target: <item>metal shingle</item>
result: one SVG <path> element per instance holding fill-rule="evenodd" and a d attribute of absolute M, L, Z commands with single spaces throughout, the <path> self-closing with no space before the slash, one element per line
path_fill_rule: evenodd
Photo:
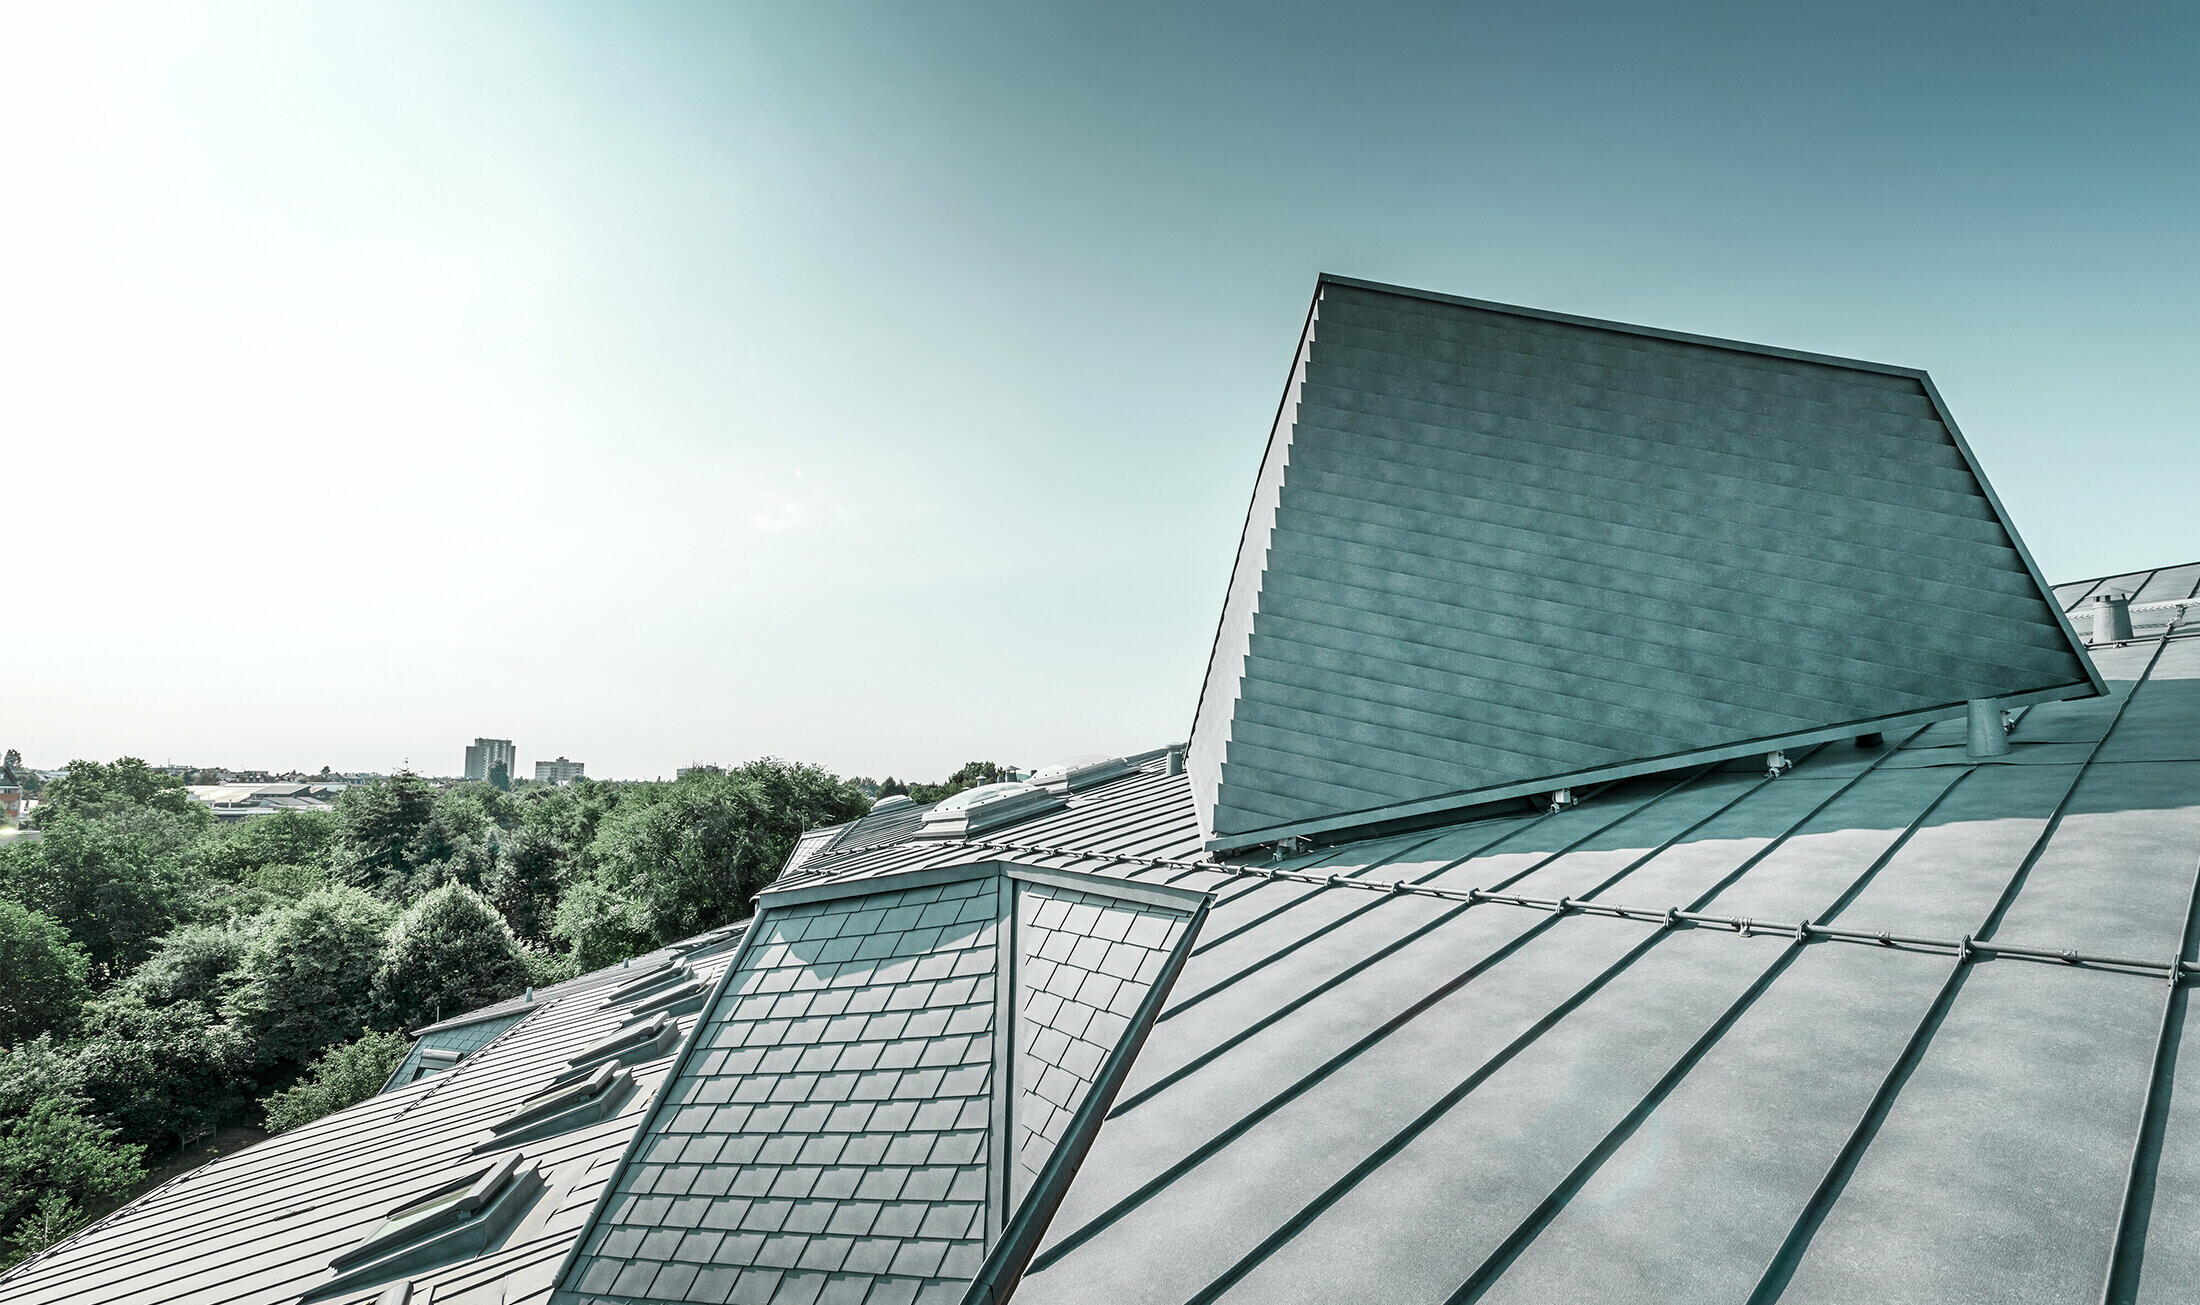
<path fill-rule="evenodd" d="M 1959 707 L 1966 699 L 2089 696 L 2098 684 L 1921 373 L 1707 341 L 1324 277 L 1258 486 L 1187 759 L 1210 847 L 1227 849 L 1414 819 L 1514 795 L 1790 746 Z"/>

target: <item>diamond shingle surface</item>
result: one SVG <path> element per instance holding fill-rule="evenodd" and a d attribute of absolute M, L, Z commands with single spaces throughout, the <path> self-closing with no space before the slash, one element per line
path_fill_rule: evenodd
<path fill-rule="evenodd" d="M 705 1024 L 704 1037 L 660 1106 L 660 1126 L 635 1155 L 587 1242 L 575 1287 L 584 1299 L 631 1301 L 910 1303 L 953 1296 L 977 1272 L 984 1248 L 1000 882 L 986 878 L 806 905 L 772 913 Z"/>
<path fill-rule="evenodd" d="M 1213 847 L 1235 848 L 1467 807 L 1474 802 L 1921 721 L 1973 698 L 2092 696 L 2099 688 L 1923 372 L 1585 321 L 1331 277 L 1321 281 L 1258 482 L 1190 742 L 1188 765 Z"/>
<path fill-rule="evenodd" d="M 1034 883 L 1020 887 L 1017 916 L 1018 984 L 1016 1145 L 1014 1195 L 1020 1197 L 1040 1173 L 1112 1051 L 1129 1030 L 1134 1015 L 1183 934 L 1186 919 L 1180 912 Z"/>

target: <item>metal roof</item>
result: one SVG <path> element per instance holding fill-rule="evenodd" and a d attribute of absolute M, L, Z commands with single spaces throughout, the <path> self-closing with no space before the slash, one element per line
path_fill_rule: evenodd
<path fill-rule="evenodd" d="M 1188 761 L 1212 847 L 1226 849 L 1413 819 L 1506 797 L 1915 723 L 1979 697 L 2019 702 L 2096 693 L 2100 686 L 1925 373 L 1325 277 L 1320 282 L 1258 481 L 1194 726 Z"/>
<path fill-rule="evenodd" d="M 1517 813 L 1283 858 L 1225 862 L 1204 852 L 1189 781 L 1149 756 L 1136 774 L 1071 795 L 1068 807 L 962 844 L 904 840 L 827 854 L 765 896 L 765 914 L 1006 862 L 1207 893 L 1213 902 L 1151 1027 L 1033 1242 L 1015 1301 L 2098 1299 L 2185 1301 L 2200 1278 L 2200 1112 L 2177 1088 L 2189 987 L 2165 984 L 2173 956 L 2189 975 L 2200 803 L 2200 637 L 2155 629 L 2096 655 L 2111 695 L 2022 710 L 2006 758 L 1969 758 L 1957 720 L 1863 749 L 1845 741 L 1800 751 L 1789 773 L 1703 765 L 1594 788 L 1573 808 Z M 195 1171 L 0 1281 L 6 1301 L 293 1301 L 395 1204 L 439 1181 L 578 1052 L 628 1024 L 601 996 L 674 952 L 538 994 L 537 1011 L 451 1070 Z M 567 1264 L 593 1266 L 582 1240 L 594 1211 L 649 1245 L 679 1264 L 691 1230 L 672 1221 L 679 1201 L 620 1209 L 612 1175 L 659 1162 L 634 1146 L 646 1118 L 676 1132 L 689 1089 L 755 1093 L 747 1077 L 689 1059 L 676 1092 L 666 1055 L 636 1064 L 637 1091 L 593 1128 L 517 1147 L 546 1166 L 539 1206 L 485 1255 L 420 1273 L 415 1288 L 441 1302 L 542 1302 Z M 677 1299 L 737 1300 L 743 1279 L 697 1272 Z M 730 1028 L 741 995 L 727 985 L 708 1015 L 679 1018 Z M 2155 573 L 2161 591 L 2200 592 L 2198 566 Z M 732 959 L 723 949 L 692 961 L 714 979 Z"/>
<path fill-rule="evenodd" d="M 770 894 L 702 1024 L 598 1205 L 598 1215 L 561 1277 L 560 1301 L 672 1302 L 701 1299 L 812 1303 L 823 1294 L 858 1305 L 957 1299 L 987 1268 L 989 1251 L 1034 1239 L 1063 1184 L 1045 1182 L 1058 1145 L 1095 1129 L 1136 1039 L 1150 1023 L 1205 899 L 1195 894 L 1128 890 L 1116 881 L 983 862 L 937 871 L 811 885 Z"/>
<path fill-rule="evenodd" d="M 1297 392 L 1350 413 L 1351 371 L 1410 378 L 1465 364 L 1432 348 L 1400 370 L 1372 356 L 1387 313 L 1426 318 L 1484 344 L 1514 331 L 1539 405 L 1632 385 L 1628 422 L 1579 428 L 1646 441 L 1685 405 L 1728 463 L 1806 498 L 1829 472 L 1876 529 L 1936 536 L 1930 549 L 1819 541 L 1799 555 L 1748 504 L 1805 511 L 1792 496 L 1698 503 L 1775 582 L 1756 590 L 1702 558 L 1604 542 L 1587 560 L 1650 586 L 1669 555 L 1700 564 L 1706 591 L 1794 599 L 1820 562 L 1846 570 L 1797 605 L 1848 612 L 1854 638 L 1916 644 L 1847 681 L 1859 711 L 1906 693 L 1896 673 L 1921 666 L 1929 703 L 1871 740 L 1786 734 L 1792 769 L 1721 760 L 1721 746 L 1647 755 L 1575 785 L 1574 805 L 1481 804 L 1405 834 L 1328 824 L 1334 846 L 1216 856 L 1201 805 L 1239 782 L 1236 754 L 1194 751 L 1186 774 L 1161 753 L 999 826 L 923 838 L 925 807 L 903 804 L 805 839 L 752 921 L 420 1032 L 480 1044 L 448 1069 L 184 1175 L 0 1278 L 4 1302 L 355 1302 L 403 1297 L 445 1305 L 617 1302 L 1077 1303 L 2010 1300 L 2188 1301 L 2200 1294 L 2200 1094 L 2178 1091 L 2200 912 L 2200 635 L 2184 633 L 2200 563 L 2059 587 L 2057 608 L 2131 592 L 2131 638 L 2094 636 L 2090 662 L 2032 572 L 1921 374 L 1445 300 L 1326 279 L 1321 350 L 1303 349 Z M 1614 638 L 1721 636 L 1729 680 L 1691 681 L 1735 723 L 1776 708 L 1742 649 L 1797 657 L 1796 688 L 1832 692 L 1796 615 L 1700 602 L 1687 610 L 1759 618 L 1696 626 L 1652 585 Z M 1272 449 L 1256 511 L 1283 523 L 1255 549 L 1222 634 L 1266 658 L 1271 574 L 1347 589 L 1341 551 L 1302 575 L 1273 564 L 1315 527 L 1283 469 L 1383 484 L 1296 436 Z M 1949 705 L 1995 683 L 1960 670 L 2079 670 L 2103 695 L 2018 705 L 2006 755 L 1974 756 Z M 1563 494 L 1508 473 L 1506 497 L 1560 537 Z M 1797 481 L 1776 477 L 1760 414 L 1820 432 L 1789 447 Z M 1447 535 L 1380 522 L 1402 575 Z M 1332 680 L 1298 720 L 1319 738 L 1353 695 Z M 1429 603 L 1491 647 L 1495 604 Z M 1841 460 L 1863 446 L 1905 465 L 1898 476 Z M 1383 381 L 1384 421 L 1426 398 Z M 1414 473 L 1472 499 L 1455 467 Z M 433 1240 L 407 1242 L 416 1210 L 440 1220 Z M 1543 714 L 1589 721 L 1575 697 Z M 1645 502 L 1681 492 L 1641 477 Z"/>

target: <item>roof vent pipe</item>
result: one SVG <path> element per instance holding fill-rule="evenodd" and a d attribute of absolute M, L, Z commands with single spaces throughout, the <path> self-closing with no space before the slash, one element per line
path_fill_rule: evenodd
<path fill-rule="evenodd" d="M 2011 748 L 2006 736 L 2010 726 L 1997 701 L 1993 699 L 1972 699 L 1967 703 L 1968 719 L 1967 755 L 1973 759 L 2008 755 Z"/>
<path fill-rule="evenodd" d="M 2094 596 L 2092 610 L 2093 618 L 2092 645 L 2127 642 L 2133 638 L 2133 629 L 2130 616 L 2130 594 L 2112 591 Z"/>

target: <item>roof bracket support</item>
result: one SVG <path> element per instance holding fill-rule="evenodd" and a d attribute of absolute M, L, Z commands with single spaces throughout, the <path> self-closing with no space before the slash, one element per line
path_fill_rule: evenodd
<path fill-rule="evenodd" d="M 1967 704 L 1967 755 L 1974 759 L 2009 755 L 2011 748 L 2007 735 L 2013 724 L 2007 711 L 2003 710 L 1995 698 L 1970 699 Z"/>

